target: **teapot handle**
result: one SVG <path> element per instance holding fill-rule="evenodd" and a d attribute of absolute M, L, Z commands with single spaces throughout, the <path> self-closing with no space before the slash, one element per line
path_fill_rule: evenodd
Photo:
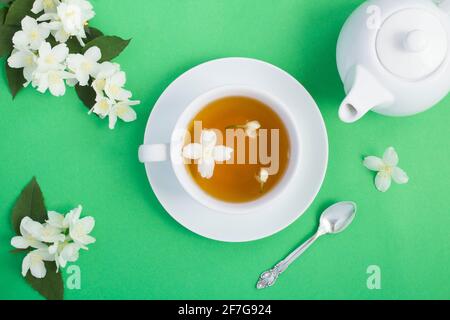
<path fill-rule="evenodd" d="M 444 0 L 442 1 L 438 4 L 439 7 L 448 14 L 450 15 L 450 0 Z"/>

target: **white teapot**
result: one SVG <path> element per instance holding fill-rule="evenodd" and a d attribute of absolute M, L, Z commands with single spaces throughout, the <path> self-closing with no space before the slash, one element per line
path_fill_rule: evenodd
<path fill-rule="evenodd" d="M 337 46 L 337 61 L 339 73 L 344 84 L 347 96 L 339 108 L 339 116 L 342 121 L 349 123 L 357 121 L 370 110 L 388 116 L 403 116 L 412 115 L 427 110 L 445 97 L 450 89 L 450 0 L 445 0 L 438 3 L 431 0 L 371 0 L 362 4 L 349 18 L 342 29 Z"/>

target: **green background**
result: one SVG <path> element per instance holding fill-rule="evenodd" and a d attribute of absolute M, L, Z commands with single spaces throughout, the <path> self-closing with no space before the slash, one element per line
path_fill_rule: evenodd
<path fill-rule="evenodd" d="M 12 206 L 21 190 L 35 174 L 43 190 L 48 209 L 65 212 L 79 204 L 84 205 L 84 214 L 94 216 L 97 223 L 93 233 L 98 241 L 78 261 L 82 274 L 82 290 L 66 290 L 66 299 L 345 299 L 450 298 L 448 269 L 450 261 L 449 229 L 450 221 L 449 178 L 450 96 L 428 112 L 413 117 L 391 118 L 371 113 L 358 123 L 351 125 L 342 124 L 337 117 L 337 108 L 344 96 L 335 61 L 335 47 L 339 31 L 346 18 L 362 0 L 141 0 L 125 1 L 93 0 L 97 15 L 91 24 L 108 34 L 134 38 L 129 47 L 117 60 L 128 74 L 128 87 L 143 104 L 137 108 L 138 120 L 130 124 L 119 123 L 115 131 L 108 130 L 107 122 L 88 115 L 72 88 L 62 99 L 40 94 L 31 88 L 22 91 L 13 103 L 7 90 L 4 71 L 0 75 L 0 299 L 40 299 L 20 275 L 22 256 L 11 254 L 9 242 L 13 234 L 9 219 Z M 240 244 L 221 243 L 197 236 L 176 223 L 161 207 L 150 188 L 142 165 L 137 160 L 137 149 L 141 142 L 149 113 L 161 93 L 180 73 L 208 60 L 230 56 L 240 56 L 261 59 L 283 68 L 303 83 L 317 101 L 326 123 L 330 141 L 330 162 L 324 185 L 312 206 L 301 218 L 284 231 L 264 240 Z M 322 239 L 282 276 L 276 286 L 268 290 L 256 291 L 255 283 L 260 272 L 270 267 L 315 231 L 321 210 L 334 201 L 352 199 L 360 206 L 357 218 L 345 233 Z M 364 155 L 380 155 L 391 144 L 400 154 L 400 166 L 407 171 L 411 179 L 408 185 L 395 185 L 384 195 L 373 187 L 374 174 L 361 166 Z M 369 265 L 379 265 L 382 273 L 382 290 L 369 290 L 366 284 Z"/>

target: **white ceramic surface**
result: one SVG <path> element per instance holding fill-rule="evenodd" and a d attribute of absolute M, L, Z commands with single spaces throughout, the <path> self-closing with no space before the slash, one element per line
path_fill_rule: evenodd
<path fill-rule="evenodd" d="M 328 142 L 326 130 L 322 117 L 317 106 L 312 98 L 298 81 L 282 70 L 265 62 L 244 58 L 227 58 L 212 61 L 198 66 L 188 71 L 173 82 L 162 95 L 156 104 L 149 119 L 144 140 L 145 145 L 157 144 L 159 148 L 171 141 L 173 132 L 187 107 L 200 97 L 224 87 L 233 88 L 246 88 L 277 100 L 279 104 L 285 106 L 287 112 L 298 129 L 299 149 L 298 170 L 293 170 L 287 187 L 263 207 L 255 206 L 244 214 L 231 214 L 209 208 L 187 193 L 178 180 L 170 162 L 157 162 L 144 164 L 151 185 L 158 199 L 169 214 L 182 225 L 201 236 L 221 241 L 234 242 L 244 242 L 264 238 L 282 230 L 295 221 L 309 206 L 316 196 L 322 184 L 326 172 L 328 157 Z"/>
<path fill-rule="evenodd" d="M 172 134 L 170 144 L 166 146 L 162 144 L 142 145 L 139 149 L 139 160 L 144 163 L 151 162 L 170 161 L 174 172 L 179 182 L 188 194 L 189 193 L 198 202 L 211 209 L 232 214 L 245 214 L 251 211 L 260 210 L 267 206 L 279 196 L 285 188 L 288 188 L 293 176 L 299 167 L 299 129 L 293 121 L 293 117 L 288 107 L 281 102 L 274 96 L 269 93 L 245 86 L 231 86 L 229 85 L 216 88 L 205 93 L 198 97 L 187 106 L 178 119 Z M 182 149 L 185 144 L 186 129 L 197 114 L 207 105 L 219 99 L 233 96 L 242 96 L 252 98 L 258 100 L 271 107 L 282 119 L 287 129 L 289 135 L 291 147 L 290 154 L 290 160 L 287 171 L 278 185 L 269 193 L 258 200 L 244 203 L 230 203 L 218 200 L 210 196 L 201 189 L 193 180 L 191 176 L 186 169 L 182 156 Z"/>
<path fill-rule="evenodd" d="M 439 6 L 431 0 L 369 0 L 356 9 L 346 22 L 339 37 L 337 48 L 337 65 L 347 96 L 340 107 L 339 116 L 345 122 L 356 122 L 370 110 L 389 116 L 404 116 L 416 114 L 431 108 L 448 94 L 450 87 L 450 0 L 445 0 Z"/>

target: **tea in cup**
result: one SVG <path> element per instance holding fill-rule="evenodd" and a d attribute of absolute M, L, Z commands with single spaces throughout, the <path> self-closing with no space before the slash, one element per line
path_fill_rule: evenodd
<path fill-rule="evenodd" d="M 139 152 L 141 162 L 165 161 L 170 158 L 174 172 L 181 185 L 195 200 L 212 209 L 228 213 L 245 213 L 268 204 L 285 189 L 298 166 L 299 152 L 298 131 L 289 114 L 288 110 L 283 104 L 270 94 L 242 86 L 236 87 L 227 86 L 212 90 L 195 99 L 186 109 L 178 120 L 174 128 L 170 145 L 161 144 L 141 146 Z"/>

